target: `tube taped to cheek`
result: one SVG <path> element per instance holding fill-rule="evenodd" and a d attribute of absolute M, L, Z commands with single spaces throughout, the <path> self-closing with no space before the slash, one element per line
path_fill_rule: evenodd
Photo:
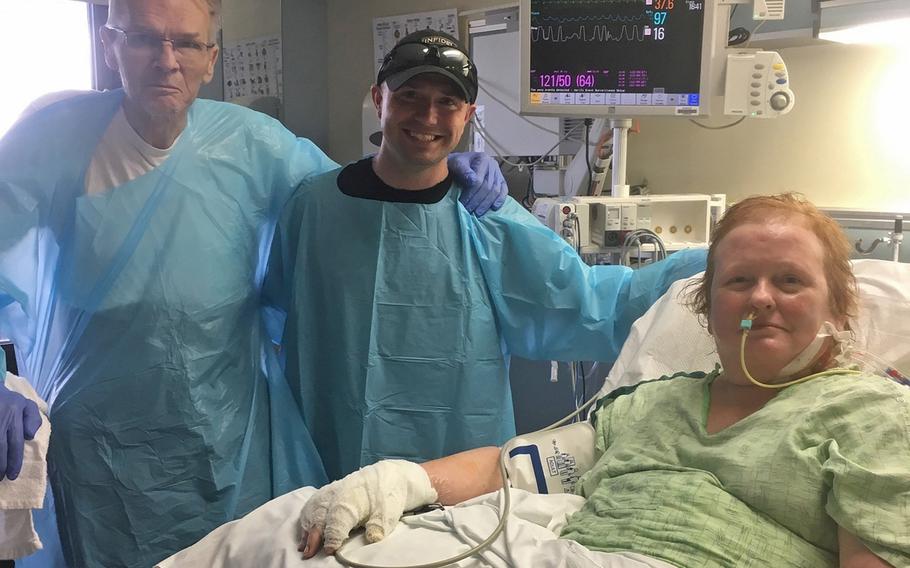
<path fill-rule="evenodd" d="M 835 344 L 842 352 L 845 343 L 849 343 L 851 335 L 849 331 L 843 331 L 837 330 L 831 322 L 825 321 L 821 326 L 813 341 L 798 355 L 780 371 L 779 376 L 784 377 L 793 375 L 809 366 L 818 356 L 824 347 L 825 341 L 829 338 L 833 339 Z"/>

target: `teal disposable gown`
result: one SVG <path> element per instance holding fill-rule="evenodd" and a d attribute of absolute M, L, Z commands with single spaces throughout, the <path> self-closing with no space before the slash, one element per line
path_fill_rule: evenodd
<path fill-rule="evenodd" d="M 668 260 L 637 271 L 621 266 L 587 266 L 569 245 L 510 198 L 500 210 L 475 219 L 458 204 L 456 187 L 434 204 L 390 202 L 352 197 L 337 189 L 338 171 L 320 176 L 298 190 L 283 213 L 277 230 L 265 286 L 267 301 L 288 312 L 282 342 L 287 377 L 330 478 L 338 478 L 378 459 L 395 458 L 422 461 L 480 446 L 500 444 L 516 433 L 508 377 L 509 354 L 544 360 L 614 360 L 633 322 L 676 280 L 704 269 L 706 250 L 676 252 Z"/>
<path fill-rule="evenodd" d="M 297 408 L 282 382 L 267 383 L 259 293 L 268 247 L 280 209 L 301 179 L 337 167 L 313 143 L 294 137 L 276 121 L 238 106 L 199 100 L 190 107 L 188 124 L 166 162 L 146 175 L 103 194 L 84 196 L 84 175 L 95 148 L 122 99 L 122 91 L 84 96 L 53 105 L 22 121 L 0 141 L 0 335 L 12 338 L 18 350 L 20 371 L 49 403 L 53 432 L 49 454 L 49 468 L 63 548 L 70 566 L 149 566 L 275 496 L 297 486 L 324 482 L 324 474 Z M 55 535 L 40 526 L 43 541 L 52 544 Z"/>

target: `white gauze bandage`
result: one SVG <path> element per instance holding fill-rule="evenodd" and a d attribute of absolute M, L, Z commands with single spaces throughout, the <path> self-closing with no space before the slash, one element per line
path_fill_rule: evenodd
<path fill-rule="evenodd" d="M 325 549 L 332 551 L 338 549 L 353 529 L 361 525 L 365 526 L 367 541 L 371 543 L 379 541 L 392 531 L 403 513 L 435 502 L 438 496 L 425 470 L 418 464 L 402 460 L 384 460 L 375 464 L 367 466 L 337 481 L 323 487 L 313 495 L 303 508 L 300 520 L 301 529 L 307 533 L 316 530 L 322 531 Z"/>
<path fill-rule="evenodd" d="M 789 377 L 806 368 L 816 360 L 825 345 L 826 340 L 830 337 L 833 341 L 836 353 L 840 355 L 850 350 L 853 343 L 851 331 L 839 331 L 831 322 L 825 321 L 821 326 L 816 336 L 811 343 L 778 373 L 778 377 Z"/>

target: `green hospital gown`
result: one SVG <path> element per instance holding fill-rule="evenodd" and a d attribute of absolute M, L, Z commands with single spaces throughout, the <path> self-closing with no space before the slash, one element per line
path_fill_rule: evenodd
<path fill-rule="evenodd" d="M 601 407 L 597 415 L 598 451 L 603 453 L 594 468 L 581 479 L 578 490 L 589 500 L 570 520 L 562 535 L 599 551 L 635 551 L 684 567 L 837 566 L 837 525 L 857 536 L 875 553 L 897 567 L 910 564 L 910 389 L 879 377 L 837 375 L 822 377 L 783 390 L 760 410 L 718 433 L 708 434 L 705 429 L 711 376 L 683 376 L 642 384 L 631 394 L 618 396 Z"/>

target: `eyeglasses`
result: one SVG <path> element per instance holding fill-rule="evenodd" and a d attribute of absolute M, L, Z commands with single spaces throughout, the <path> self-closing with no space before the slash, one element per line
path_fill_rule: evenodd
<path fill-rule="evenodd" d="M 187 58 L 199 57 L 217 44 L 213 43 L 207 44 L 191 38 L 171 38 L 151 33 L 136 31 L 127 31 L 117 27 L 106 25 L 105 27 L 118 33 L 124 38 L 126 46 L 135 53 L 146 55 L 158 54 L 163 47 L 164 43 L 170 43 L 177 56 Z"/>
<path fill-rule="evenodd" d="M 432 65 L 448 71 L 461 79 L 468 92 L 471 103 L 476 98 L 477 90 L 477 73 L 476 68 L 468 56 L 457 48 L 444 46 L 428 45 L 421 43 L 407 43 L 396 46 L 384 59 L 383 64 L 378 74 L 377 84 L 381 84 L 386 78 L 399 72 L 421 65 Z"/>

